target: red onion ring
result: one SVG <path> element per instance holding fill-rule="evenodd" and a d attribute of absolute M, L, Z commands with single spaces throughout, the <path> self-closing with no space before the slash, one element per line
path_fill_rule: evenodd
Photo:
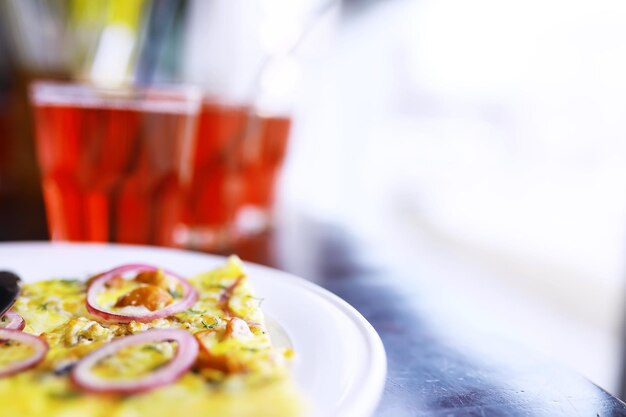
<path fill-rule="evenodd" d="M 75 385 L 89 392 L 108 394 L 128 394 L 146 392 L 174 382 L 190 369 L 196 359 L 198 352 L 198 344 L 194 337 L 185 330 L 175 329 L 153 329 L 129 336 L 119 338 L 90 353 L 80 360 L 72 370 L 71 379 Z M 92 369 L 98 362 L 124 348 L 130 346 L 153 342 L 161 342 L 163 341 L 176 341 L 178 345 L 175 355 L 167 364 L 153 372 L 132 380 L 109 380 L 99 377 L 92 373 Z"/>
<path fill-rule="evenodd" d="M 32 347 L 34 351 L 29 357 L 12 363 L 8 366 L 0 369 L 0 378 L 10 376 L 29 369 L 35 366 L 43 360 L 49 348 L 48 343 L 42 338 L 14 329 L 0 329 L 0 340 L 5 341 L 15 341 Z"/>
<path fill-rule="evenodd" d="M 25 328 L 25 320 L 17 313 L 11 310 L 10 310 L 5 313 L 6 314 L 2 317 L 7 319 L 7 321 L 0 321 L 0 329 L 18 330 L 19 332 Z"/>
<path fill-rule="evenodd" d="M 138 264 L 128 264 L 113 269 L 95 278 L 89 287 L 87 293 L 86 305 L 87 309 L 90 313 L 107 321 L 122 323 L 127 323 L 133 321 L 147 323 L 157 319 L 170 316 L 174 314 L 185 310 L 192 306 L 198 299 L 198 294 L 191 284 L 184 278 L 176 274 L 166 270 L 161 269 L 169 277 L 175 278 L 183 288 L 183 298 L 180 300 L 171 304 L 160 310 L 134 314 L 122 314 L 99 306 L 96 299 L 98 294 L 103 291 L 107 282 L 114 277 L 131 271 L 139 273 L 146 271 L 156 271 L 160 269 L 156 267 L 148 265 Z"/>
<path fill-rule="evenodd" d="M 236 315 L 231 309 L 229 304 L 232 297 L 236 289 L 243 281 L 245 277 L 243 275 L 238 277 L 226 288 L 222 292 L 219 298 L 218 302 L 220 307 L 228 316 L 232 316 L 236 317 Z"/>

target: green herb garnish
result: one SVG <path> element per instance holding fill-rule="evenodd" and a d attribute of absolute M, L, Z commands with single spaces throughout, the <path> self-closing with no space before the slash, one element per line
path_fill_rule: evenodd
<path fill-rule="evenodd" d="M 82 396 L 82 393 L 75 391 L 63 391 L 59 392 L 51 392 L 47 395 L 52 398 L 54 399 L 63 400 L 74 399 Z"/>
<path fill-rule="evenodd" d="M 60 282 L 58 283 L 65 285 L 73 285 L 82 284 L 82 281 L 75 279 L 62 279 L 57 281 Z"/>
<path fill-rule="evenodd" d="M 142 350 L 147 351 L 151 351 L 159 353 L 163 353 L 162 352 L 157 346 L 151 345 L 145 345 L 142 349 Z"/>
<path fill-rule="evenodd" d="M 204 285 L 205 288 L 210 289 L 217 289 L 224 290 L 228 289 L 228 286 L 220 284 L 210 284 L 208 285 Z"/>
<path fill-rule="evenodd" d="M 266 299 L 257 297 L 251 296 L 248 297 L 254 300 L 258 301 L 258 303 L 257 308 L 261 308 L 262 302 Z"/>
<path fill-rule="evenodd" d="M 168 293 L 174 298 L 180 298 L 182 297 L 182 293 L 177 290 L 173 289 L 168 289 Z"/>
<path fill-rule="evenodd" d="M 205 320 L 201 320 L 201 322 L 205 329 L 212 329 L 216 327 L 217 327 L 217 323 L 209 325 L 208 325 L 203 321 Z"/>

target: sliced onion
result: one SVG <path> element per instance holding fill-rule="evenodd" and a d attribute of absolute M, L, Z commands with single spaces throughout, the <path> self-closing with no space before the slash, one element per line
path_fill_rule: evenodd
<path fill-rule="evenodd" d="M 174 273 L 161 269 L 166 276 L 176 279 L 179 284 L 183 287 L 183 298 L 159 310 L 153 311 L 137 311 L 138 309 L 131 313 L 126 314 L 108 309 L 98 305 L 97 298 L 98 294 L 105 290 L 105 286 L 108 281 L 113 278 L 130 272 L 134 272 L 138 273 L 148 271 L 156 271 L 160 269 L 154 266 L 139 264 L 128 264 L 113 269 L 102 274 L 93 280 L 87 291 L 86 307 L 89 312 L 107 321 L 123 323 L 127 323 L 133 321 L 147 323 L 157 319 L 170 316 L 174 314 L 185 310 L 192 306 L 198 299 L 198 294 L 191 284 L 184 278 Z"/>
<path fill-rule="evenodd" d="M 10 376 L 29 369 L 35 366 L 43 360 L 49 348 L 48 343 L 42 338 L 14 329 L 0 329 L 0 340 L 5 341 L 15 341 L 29 346 L 33 349 L 33 353 L 28 357 L 12 363 L 6 367 L 0 369 L 0 378 Z"/>
<path fill-rule="evenodd" d="M 6 318 L 6 321 L 0 321 L 0 329 L 18 330 L 20 331 L 24 329 L 26 324 L 24 319 L 17 313 L 11 310 L 8 310 L 3 317 L 3 319 Z"/>
<path fill-rule="evenodd" d="M 230 307 L 229 303 L 236 289 L 243 281 L 245 277 L 242 275 L 237 278 L 225 289 L 223 291 L 220 296 L 219 301 L 220 308 L 229 316 L 236 316 Z"/>
<path fill-rule="evenodd" d="M 198 353 L 198 345 L 194 337 L 185 330 L 175 329 L 152 329 L 141 333 L 116 339 L 89 354 L 79 361 L 73 369 L 71 375 L 72 381 L 79 387 L 90 392 L 114 394 L 128 394 L 146 392 L 174 382 L 180 378 L 184 373 L 188 371 L 195 361 Z M 178 345 L 175 355 L 166 365 L 146 375 L 130 380 L 115 380 L 102 378 L 93 373 L 92 369 L 97 363 L 124 348 L 131 346 L 154 342 L 162 342 L 164 341 L 175 341 Z"/>

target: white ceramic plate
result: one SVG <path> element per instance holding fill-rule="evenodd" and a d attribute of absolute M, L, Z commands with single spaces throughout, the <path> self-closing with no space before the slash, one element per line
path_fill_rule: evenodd
<path fill-rule="evenodd" d="M 333 294 L 303 279 L 262 266 L 248 263 L 247 270 L 256 293 L 264 299 L 262 308 L 271 321 L 271 333 L 278 341 L 291 343 L 298 355 L 293 368 L 294 377 L 307 396 L 313 407 L 313 415 L 321 417 L 369 417 L 375 409 L 383 389 L 386 371 L 386 358 L 382 342 L 372 327 L 355 309 Z M 55 278 L 85 278 L 90 274 L 130 262 L 150 263 L 187 275 L 206 271 L 225 262 L 223 257 L 170 249 L 124 245 L 48 243 L 0 243 L 0 269 L 12 270 L 27 281 Z"/>

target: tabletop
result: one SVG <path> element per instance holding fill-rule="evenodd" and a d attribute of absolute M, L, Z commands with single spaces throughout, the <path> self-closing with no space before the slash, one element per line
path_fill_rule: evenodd
<path fill-rule="evenodd" d="M 362 313 L 378 332 L 385 346 L 388 362 L 388 373 L 385 389 L 375 417 L 391 417 L 538 416 L 590 416 L 594 417 L 626 416 L 626 404 L 577 373 L 494 334 L 482 334 L 466 327 L 454 306 L 444 304 L 434 309 L 414 275 L 421 273 L 418 267 L 407 267 L 381 257 L 376 245 L 368 245 L 342 226 L 322 223 L 304 218 L 286 232 L 277 227 L 274 232 L 243 241 L 234 249 L 243 259 L 278 268 L 301 276 L 326 288 L 344 299 Z M 2 239 L 20 239 L 19 227 L 5 227 Z M 38 236 L 29 232 L 30 239 Z"/>
<path fill-rule="evenodd" d="M 465 328 L 460 317 L 443 317 L 441 313 L 446 307 L 433 311 L 420 295 L 420 288 L 411 277 L 419 271 L 381 260 L 374 247 L 369 246 L 341 227 L 303 220 L 298 226 L 296 235 L 284 236 L 279 233 L 240 245 L 237 249 L 243 258 L 287 270 L 311 280 L 335 293 L 351 304 L 367 318 L 382 338 L 388 358 L 388 376 L 383 396 L 375 417 L 429 416 L 446 417 L 475 416 L 626 416 L 626 405 L 579 374 L 493 334 L 484 335 Z"/>

